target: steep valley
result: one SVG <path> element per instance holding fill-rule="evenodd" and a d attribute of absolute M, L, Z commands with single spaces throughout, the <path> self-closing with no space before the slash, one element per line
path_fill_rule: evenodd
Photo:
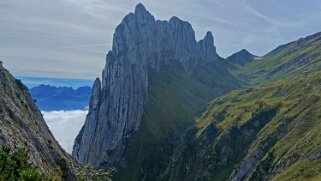
<path fill-rule="evenodd" d="M 138 4 L 133 12 L 126 15 L 114 31 L 111 50 L 107 54 L 101 77 L 96 79 L 92 88 L 88 87 L 77 89 L 42 85 L 29 91 L 20 80 L 15 79 L 0 63 L 0 180 L 12 180 L 17 175 L 21 181 L 26 176 L 31 180 L 32 173 L 44 180 L 107 180 L 126 181 L 152 181 L 156 180 L 173 181 L 269 181 L 317 181 L 321 179 L 321 32 L 280 46 L 260 58 L 244 49 L 224 59 L 217 52 L 212 33 L 208 31 L 202 39 L 197 40 L 191 24 L 174 16 L 168 20 L 157 20 L 142 4 Z M 36 103 L 44 110 L 66 110 L 83 109 L 86 105 L 91 94 L 85 123 L 75 139 L 71 156 L 62 149 L 47 126 Z"/>

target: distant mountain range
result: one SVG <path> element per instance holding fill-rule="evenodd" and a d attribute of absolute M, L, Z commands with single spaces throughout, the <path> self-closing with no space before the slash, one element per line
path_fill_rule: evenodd
<path fill-rule="evenodd" d="M 91 87 L 87 86 L 81 87 L 77 89 L 73 89 L 72 87 L 58 87 L 47 85 L 42 84 L 42 85 L 36 87 L 30 88 L 30 92 L 32 96 L 36 101 L 38 106 L 42 111 L 65 110 L 72 110 L 85 109 L 88 105 L 89 100 L 91 93 Z"/>
<path fill-rule="evenodd" d="M 92 87 L 93 81 L 91 80 L 82 79 L 64 78 L 45 77 L 39 77 L 21 76 L 17 76 L 16 78 L 22 81 L 24 85 L 25 85 L 30 89 L 34 87 L 36 87 L 43 84 L 59 87 L 65 87 L 65 86 L 74 88 L 75 89 L 79 87 L 88 86 Z"/>

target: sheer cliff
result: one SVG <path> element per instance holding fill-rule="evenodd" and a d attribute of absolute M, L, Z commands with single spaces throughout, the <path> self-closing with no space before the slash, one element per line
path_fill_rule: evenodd
<path fill-rule="evenodd" d="M 145 8 L 142 4 L 138 4 L 134 12 L 125 17 L 114 33 L 112 50 L 107 54 L 105 67 L 102 74 L 102 80 L 98 79 L 94 83 L 90 106 L 86 121 L 75 141 L 73 152 L 73 156 L 83 163 L 89 163 L 98 168 L 105 168 L 111 166 L 116 166 L 129 178 L 145 178 L 159 174 L 166 166 L 179 139 L 179 134 L 188 127 L 194 124 L 194 118 L 206 104 L 209 100 L 240 86 L 239 82 L 229 73 L 221 62 L 221 58 L 217 55 L 212 34 L 208 32 L 202 40 L 196 41 L 194 32 L 190 24 L 175 17 L 167 21 L 156 20 Z"/>

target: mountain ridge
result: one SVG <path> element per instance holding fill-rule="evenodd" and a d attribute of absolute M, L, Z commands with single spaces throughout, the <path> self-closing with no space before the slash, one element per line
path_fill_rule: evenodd
<path fill-rule="evenodd" d="M 321 33 L 317 33 L 280 46 L 273 50 L 269 53 L 257 60 L 251 62 L 242 67 L 238 67 L 230 71 L 234 74 L 233 75 L 244 81 L 246 81 L 253 85 L 259 85 L 266 84 L 289 77 L 293 75 L 315 70 L 320 70 L 321 64 L 320 48 L 321 40 Z"/>
<path fill-rule="evenodd" d="M 320 124 L 318 110 L 321 104 L 319 91 L 315 91 L 320 87 L 320 71 L 316 71 L 294 76 L 262 87 L 235 91 L 213 100 L 199 119 L 196 128 L 189 131 L 181 145 L 176 151 L 174 160 L 168 167 L 167 171 L 162 175 L 161 180 L 180 180 L 184 179 L 201 180 L 311 180 L 321 179 L 320 156 L 319 152 L 321 151 L 319 135 Z"/>
<path fill-rule="evenodd" d="M 171 146 L 180 131 L 185 129 L 193 123 L 193 118 L 208 101 L 233 89 L 241 84 L 230 74 L 221 61 L 221 58 L 217 55 L 212 34 L 208 31 L 202 40 L 196 41 L 194 31 L 189 23 L 173 17 L 168 21 L 158 21 L 146 10 L 142 4 L 138 4 L 134 12 L 127 15 L 116 29 L 114 34 L 112 50 L 107 53 L 106 65 L 103 71 L 101 84 L 98 78 L 94 84 L 92 97 L 90 103 L 90 110 L 85 124 L 74 144 L 73 154 L 81 163 L 91 163 L 97 168 L 105 168 L 111 166 L 116 166 L 124 172 L 119 179 L 137 179 L 145 177 L 155 177 L 156 172 L 160 172 L 170 157 L 172 150 Z M 137 152 L 140 148 L 134 146 L 138 144 L 147 149 L 151 143 L 155 149 L 149 158 L 128 162 L 131 158 L 129 153 Z M 154 162 L 161 157 L 155 153 L 164 150 L 164 161 L 159 166 Z M 154 128 L 163 124 L 163 128 L 153 132 Z M 135 169 L 142 166 L 145 172 Z M 170 139 L 170 134 L 177 135 Z M 163 149 L 163 145 L 169 149 Z M 148 168 L 148 164 L 154 165 Z M 172 107 L 171 110 L 165 107 Z M 155 173 L 151 172 L 153 168 Z M 187 119 L 186 115 L 190 115 Z"/>
<path fill-rule="evenodd" d="M 26 150 L 29 157 L 28 162 L 38 169 L 43 175 L 55 178 L 58 178 L 70 180 L 76 180 L 76 170 L 79 166 L 77 162 L 61 148 L 56 140 L 53 136 L 45 122 L 40 111 L 37 107 L 28 90 L 22 83 L 21 81 L 14 78 L 3 66 L 0 61 L 0 118 L 1 125 L 0 128 L 0 145 L 6 145 L 14 151 L 20 149 Z"/>
<path fill-rule="evenodd" d="M 266 87 L 257 87 L 253 84 L 245 85 L 252 88 L 239 91 L 231 90 L 243 88 L 243 82 L 252 81 L 252 76 L 243 75 L 257 70 L 254 65 L 262 63 L 263 68 L 269 68 L 265 63 L 271 61 L 270 54 L 259 59 L 245 50 L 238 52 L 227 61 L 217 54 L 213 36 L 209 31 L 202 40 L 196 41 L 194 31 L 189 23 L 173 16 L 169 21 L 159 21 L 147 11 L 142 4 L 138 4 L 134 12 L 127 15 L 117 27 L 114 34 L 112 49 L 106 56 L 106 64 L 102 74 L 102 78 L 95 81 L 86 122 L 75 141 L 73 155 L 80 163 L 90 163 L 96 168 L 117 167 L 116 180 L 215 180 L 269 179 L 281 175 L 288 167 L 282 163 L 295 163 L 290 159 L 283 159 L 273 148 L 284 143 L 284 138 L 294 135 L 299 138 L 300 134 L 287 132 L 287 129 L 299 129 L 293 124 L 301 124 L 292 114 L 299 115 L 318 102 L 318 95 L 306 88 L 304 83 L 310 81 L 318 83 L 317 73 L 300 76 L 294 73 L 282 78 L 287 79 L 280 82 L 273 80 L 259 83 L 267 83 Z M 302 43 L 308 57 L 316 53 L 308 49 L 314 43 L 303 39 L 292 47 L 283 46 L 275 54 L 287 50 L 289 56 L 295 56 L 295 51 L 301 48 Z M 209 104 L 201 116 L 202 109 L 214 97 L 214 101 Z M 278 117 L 291 116 L 284 122 Z M 305 100 L 295 90 L 307 95 Z M 307 164 L 305 171 L 310 172 L 311 165 Z M 317 123 L 314 118 L 307 121 L 312 124 Z M 289 93 L 293 100 L 288 99 L 285 93 Z M 289 110 L 287 106 L 298 109 Z M 318 36 L 311 36 L 314 41 Z M 282 64 L 275 57 L 274 61 Z M 253 68 L 246 72 L 248 66 Z M 302 173 L 302 178 L 308 174 Z M 274 161 L 281 161 L 277 165 Z M 297 106 L 302 103 L 304 107 Z M 301 131 L 309 131 L 310 128 Z M 228 66 L 234 64 L 233 68 Z"/>
<path fill-rule="evenodd" d="M 258 60 L 254 60 L 243 66 L 236 66 L 230 69 L 236 77 L 245 82 L 253 81 L 260 84 L 249 84 L 247 89 L 234 91 L 215 99 L 209 103 L 203 114 L 199 117 L 197 126 L 189 130 L 179 147 L 175 151 L 173 160 L 168 166 L 165 172 L 160 176 L 160 180 L 180 180 L 184 179 L 201 180 L 315 180 L 321 179 L 320 158 L 319 153 L 321 149 L 318 137 L 318 131 L 320 123 L 317 111 L 320 104 L 320 91 L 316 91 L 320 85 L 320 59 L 318 51 L 321 32 L 280 46 Z M 274 62 L 277 67 L 285 63 L 290 66 L 283 66 L 283 69 L 277 68 L 278 71 L 286 70 L 296 66 L 292 61 L 301 63 L 297 71 L 291 72 L 285 76 L 279 77 L 275 74 L 275 79 L 266 79 L 260 68 L 274 72 L 269 66 Z M 244 74 L 235 74 L 239 70 Z M 251 75 L 254 71 L 258 74 Z M 306 72 L 304 68 L 310 68 Z"/>
<path fill-rule="evenodd" d="M 251 62 L 256 58 L 258 58 L 258 56 L 252 54 L 248 51 L 245 49 L 243 49 L 239 51 L 226 58 L 227 61 L 233 65 L 236 65 L 243 66 Z"/>
<path fill-rule="evenodd" d="M 66 110 L 84 110 L 88 105 L 89 100 L 91 92 L 91 87 L 87 86 L 80 87 L 76 89 L 74 89 L 71 87 L 59 87 L 42 84 L 42 85 L 34 87 L 30 89 L 30 92 L 32 96 L 37 102 L 38 107 L 43 111 Z"/>

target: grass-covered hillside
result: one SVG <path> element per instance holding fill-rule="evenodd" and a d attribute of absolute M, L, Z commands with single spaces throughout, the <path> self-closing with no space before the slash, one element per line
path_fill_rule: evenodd
<path fill-rule="evenodd" d="M 187 134 L 185 140 L 176 151 L 171 163 L 161 178 L 165 180 L 180 180 L 184 179 L 189 180 L 242 180 L 246 179 L 255 180 L 321 180 L 321 99 L 321 72 L 310 72 L 277 82 L 263 87 L 232 92 L 211 102 L 198 120 L 197 127 Z"/>
<path fill-rule="evenodd" d="M 318 33 L 281 46 L 264 56 L 244 65 L 231 70 L 235 76 L 253 85 L 260 85 L 283 79 L 292 75 L 299 74 L 315 70 L 321 70 L 321 33 Z"/>

